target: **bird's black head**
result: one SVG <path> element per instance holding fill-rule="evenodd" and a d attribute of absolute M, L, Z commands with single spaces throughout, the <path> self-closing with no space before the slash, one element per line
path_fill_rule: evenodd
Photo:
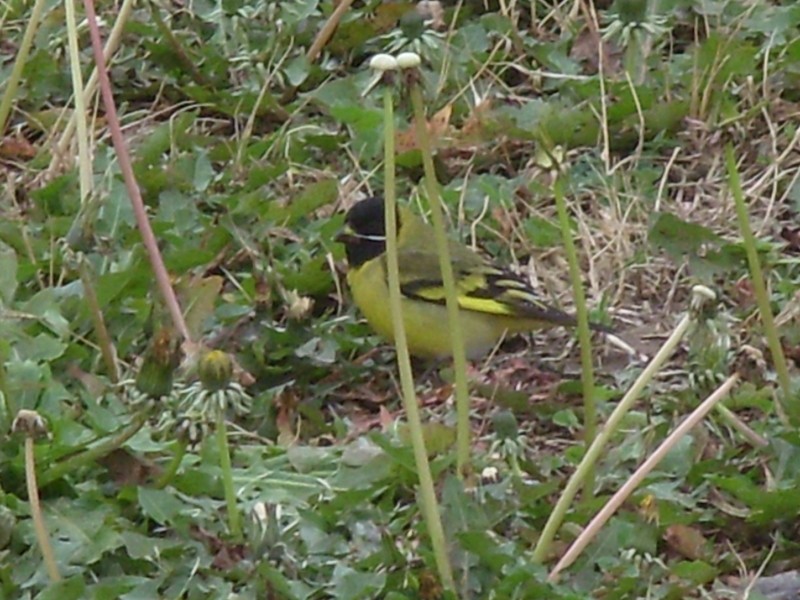
<path fill-rule="evenodd" d="M 361 236 L 381 237 L 385 238 L 384 204 L 384 200 L 382 196 L 373 196 L 359 202 L 351 207 L 346 216 L 346 224 L 350 229 L 353 234 Z"/>
<path fill-rule="evenodd" d="M 373 196 L 357 203 L 348 211 L 345 221 L 345 229 L 336 239 L 345 245 L 349 267 L 355 268 L 380 255 L 385 251 L 385 240 L 386 236 L 384 214 L 384 199 L 380 196 Z M 397 222 L 398 228 L 400 224 L 398 213 Z"/>

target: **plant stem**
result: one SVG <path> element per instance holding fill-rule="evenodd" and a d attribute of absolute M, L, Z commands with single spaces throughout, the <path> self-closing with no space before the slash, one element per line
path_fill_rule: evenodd
<path fill-rule="evenodd" d="M 470 453 L 469 390 L 468 388 L 466 353 L 459 315 L 458 299 L 440 195 L 433 162 L 431 145 L 428 133 L 422 94 L 418 80 L 418 72 L 414 70 L 409 72 L 410 95 L 415 116 L 416 138 L 421 151 L 425 175 L 425 181 L 435 235 L 436 246 L 445 293 L 449 332 L 452 347 L 457 418 L 457 476 L 462 479 L 469 473 Z"/>
<path fill-rule="evenodd" d="M 172 319 L 174 325 L 187 344 L 191 344 L 191 337 L 178 301 L 171 284 L 170 277 L 164 264 L 156 239 L 149 221 L 142 197 L 134 174 L 130 157 L 121 129 L 108 74 L 93 0 L 83 0 L 94 57 L 97 67 L 100 89 L 106 113 L 106 117 L 113 144 L 140 234 L 155 276 L 156 283 Z"/>
<path fill-rule="evenodd" d="M 565 252 L 568 262 L 573 292 L 581 354 L 582 380 L 583 399 L 585 412 L 584 425 L 584 440 L 587 450 L 592 443 L 596 436 L 597 422 L 597 412 L 594 393 L 595 388 L 591 342 L 591 336 L 585 297 L 577 254 L 573 240 L 569 217 L 564 196 L 563 183 L 561 176 L 557 174 L 554 187 L 555 198 Z M 594 488 L 594 468 L 587 470 L 584 495 L 588 499 L 593 496 Z"/>
<path fill-rule="evenodd" d="M 242 535 L 241 523 L 234 486 L 233 480 L 231 460 L 227 438 L 227 431 L 224 411 L 220 409 L 217 414 L 216 432 L 216 436 L 225 497 L 227 507 L 229 526 L 232 537 L 236 541 L 241 541 Z"/>
<path fill-rule="evenodd" d="M 85 204 L 89 199 L 93 187 L 92 172 L 92 160 L 89 145 L 89 136 L 87 122 L 87 112 L 83 94 L 83 83 L 82 78 L 75 6 L 75 0 L 64 0 L 68 39 L 68 51 L 72 81 L 78 144 L 80 194 L 81 204 Z"/>
<path fill-rule="evenodd" d="M 150 416 L 150 412 L 142 409 L 134 418 L 129 425 L 120 431 L 114 436 L 82 452 L 57 463 L 43 474 L 41 478 L 41 485 L 44 486 L 78 468 L 108 454 L 121 446 L 138 432 Z"/>
<path fill-rule="evenodd" d="M 182 439 L 177 442 L 177 446 L 169 465 L 155 484 L 156 489 L 162 489 L 171 483 L 180 467 L 188 446 L 188 443 Z"/>
<path fill-rule="evenodd" d="M 43 10 L 46 4 L 44 0 L 36 0 L 29 19 L 10 75 L 7 81 L 5 92 L 0 103 L 0 139 L 4 135 L 12 104 L 15 97 L 35 34 L 41 20 Z"/>
<path fill-rule="evenodd" d="M 173 55 L 181 65 L 189 74 L 193 81 L 200 86 L 205 87 L 214 87 L 214 83 L 203 73 L 197 65 L 197 60 L 189 54 L 170 28 L 163 20 L 160 13 L 160 6 L 153 2 L 149 3 L 150 9 L 150 15 L 157 28 L 163 37 L 168 47 L 173 51 Z"/>
<path fill-rule="evenodd" d="M 78 261 L 78 271 L 83 286 L 85 299 L 94 327 L 103 360 L 105 364 L 109 379 L 114 383 L 118 383 L 119 377 L 116 360 L 116 353 L 102 314 L 87 261 L 82 256 Z"/>
<path fill-rule="evenodd" d="M 767 340 L 783 397 L 778 400 L 777 413 L 785 423 L 786 417 L 780 407 L 790 414 L 795 423 L 800 422 L 800 406 L 792 400 L 790 378 L 788 368 L 770 306 L 770 302 L 757 252 L 755 237 L 750 226 L 748 213 L 743 194 L 740 179 L 732 146 L 729 142 L 725 148 L 725 157 L 731 191 L 733 196 L 740 229 L 747 256 L 753 287 Z"/>
<path fill-rule="evenodd" d="M 78 115 L 74 112 L 69 118 L 61 135 L 52 152 L 51 160 L 46 173 L 51 176 L 58 168 L 69 168 L 69 162 L 65 159 L 68 154 L 67 150 L 75 130 Z M 109 61 L 120 44 L 124 27 L 131 14 L 135 0 L 124 0 L 117 13 L 114 25 L 108 37 L 104 51 L 105 60 Z M 84 105 L 89 103 L 96 89 L 98 78 L 97 69 L 95 66 L 82 92 Z"/>
<path fill-rule="evenodd" d="M 395 171 L 394 120 L 392 90 L 387 86 L 384 94 L 385 198 L 386 248 L 390 306 L 403 401 L 406 412 L 420 486 L 419 490 L 423 514 L 430 538 L 441 583 L 446 589 L 454 590 L 455 586 L 445 542 L 445 538 L 424 439 L 419 409 L 415 392 L 411 365 L 403 322 L 400 289 L 399 265 L 397 252 Z"/>
<path fill-rule="evenodd" d="M 33 436 L 29 435 L 25 439 L 25 463 L 27 488 L 33 522 L 37 540 L 41 550 L 43 558 L 49 577 L 54 583 L 61 580 L 44 519 L 41 509 L 35 470 L 34 441 Z"/>
<path fill-rule="evenodd" d="M 743 421 L 734 413 L 723 404 L 717 404 L 715 408 L 725 422 L 736 431 L 752 446 L 757 449 L 767 448 L 770 444 L 765 438 L 757 433 Z"/>
<path fill-rule="evenodd" d="M 309 63 L 314 62 L 335 31 L 344 15 L 354 0 L 341 0 L 319 32 L 311 46 L 307 52 L 306 58 Z"/>
<path fill-rule="evenodd" d="M 0 348 L 0 430 L 6 431 L 10 424 L 9 417 L 16 415 L 19 409 L 16 399 L 15 394 L 9 392 L 6 368 L 9 354 L 11 350 L 10 345 L 5 348 Z M 3 402 L 5 406 L 3 409 Z"/>

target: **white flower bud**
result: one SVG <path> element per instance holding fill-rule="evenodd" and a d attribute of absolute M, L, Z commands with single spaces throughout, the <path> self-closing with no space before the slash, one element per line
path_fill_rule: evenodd
<path fill-rule="evenodd" d="M 716 300 L 716 295 L 713 290 L 705 286 L 701 285 L 696 285 L 692 288 L 692 292 L 696 299 L 700 301 L 712 301 Z"/>
<path fill-rule="evenodd" d="M 398 66 L 397 60 L 392 56 L 388 54 L 376 54 L 370 61 L 370 68 L 382 72 L 396 70 Z"/>
<path fill-rule="evenodd" d="M 421 63 L 421 59 L 419 55 L 415 53 L 411 52 L 403 52 L 398 55 L 396 59 L 397 64 L 400 69 L 406 69 L 415 68 L 419 67 Z"/>

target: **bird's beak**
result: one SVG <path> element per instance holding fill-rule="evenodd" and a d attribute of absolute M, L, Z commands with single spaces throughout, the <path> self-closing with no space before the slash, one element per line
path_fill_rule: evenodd
<path fill-rule="evenodd" d="M 334 239 L 337 243 L 347 244 L 357 241 L 357 236 L 350 227 L 346 225 L 343 229 Z"/>
<path fill-rule="evenodd" d="M 346 233 L 342 232 L 334 238 L 334 241 L 338 243 L 345 244 L 351 243 L 357 241 L 357 237 Z"/>

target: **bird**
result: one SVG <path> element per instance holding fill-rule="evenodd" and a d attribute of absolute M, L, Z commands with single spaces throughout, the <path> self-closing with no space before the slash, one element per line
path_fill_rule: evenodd
<path fill-rule="evenodd" d="M 557 326 L 576 326 L 576 318 L 543 302 L 528 281 L 506 268 L 501 267 L 461 243 L 450 239 L 449 248 L 458 301 L 460 325 L 467 358 L 473 360 L 481 358 L 508 335 Z M 445 359 L 453 357 L 444 286 L 432 227 L 407 207 L 397 205 L 397 245 L 402 315 L 409 353 L 421 359 Z M 348 266 L 346 279 L 354 301 L 374 331 L 389 341 L 395 341 L 389 301 L 384 197 L 378 195 L 369 197 L 353 205 L 346 213 L 344 229 L 335 239 L 344 245 Z M 592 329 L 606 331 L 603 325 L 591 324 Z"/>

